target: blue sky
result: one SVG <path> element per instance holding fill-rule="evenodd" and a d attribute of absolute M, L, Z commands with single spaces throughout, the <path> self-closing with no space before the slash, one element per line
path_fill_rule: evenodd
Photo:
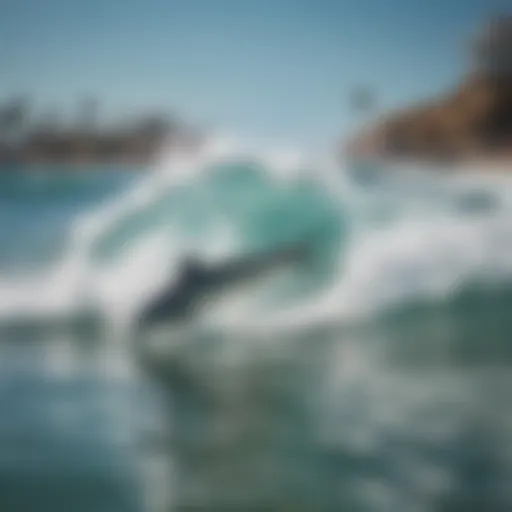
<path fill-rule="evenodd" d="M 465 67 L 464 40 L 484 17 L 505 3 L 490 0 L 58 0 L 0 0 L 0 99 L 19 93 L 32 95 L 38 108 L 59 107 L 63 113 L 73 113 L 78 100 L 89 94 L 100 97 L 103 116 L 112 118 L 133 109 L 162 108 L 175 111 L 194 122 L 244 136 L 279 141 L 287 144 L 316 146 L 348 134 L 359 121 L 348 105 L 348 93 L 356 84 L 367 84 L 376 89 L 379 111 L 431 95 L 455 83 Z"/>

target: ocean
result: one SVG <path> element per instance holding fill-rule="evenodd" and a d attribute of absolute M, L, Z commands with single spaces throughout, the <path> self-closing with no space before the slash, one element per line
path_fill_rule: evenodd
<path fill-rule="evenodd" d="M 0 178 L 0 510 L 7 512 L 134 512 L 184 510 L 402 512 L 512 510 L 512 351 L 510 343 L 512 330 L 512 177 L 481 169 L 452 171 L 413 164 L 401 165 L 319 161 L 238 151 L 216 142 L 195 155 L 167 154 L 152 168 L 33 166 L 24 169 L 3 167 Z M 296 242 L 307 248 L 308 260 L 204 303 L 188 322 L 170 323 L 155 333 L 135 330 L 135 318 L 149 299 L 176 276 L 186 258 L 196 257 L 211 265 L 257 253 L 269 253 Z"/>

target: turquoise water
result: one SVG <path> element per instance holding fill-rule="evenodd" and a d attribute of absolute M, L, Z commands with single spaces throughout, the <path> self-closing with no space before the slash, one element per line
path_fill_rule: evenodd
<path fill-rule="evenodd" d="M 91 169 L 77 173 L 59 167 L 0 173 L 0 510 L 33 511 L 245 510 L 370 511 L 432 511 L 509 510 L 512 504 L 509 482 L 512 475 L 510 308 L 512 301 L 510 250 L 512 246 L 512 181 L 505 176 L 441 175 L 432 169 L 347 166 L 281 165 L 263 158 L 209 156 L 203 159 L 171 160 L 155 170 Z M 183 258 L 192 254 L 212 264 L 260 251 L 271 251 L 298 240 L 308 247 L 308 259 L 297 271 L 295 267 L 207 304 L 186 326 L 169 325 L 161 333 L 134 333 L 132 319 L 149 298 L 178 271 Z"/>

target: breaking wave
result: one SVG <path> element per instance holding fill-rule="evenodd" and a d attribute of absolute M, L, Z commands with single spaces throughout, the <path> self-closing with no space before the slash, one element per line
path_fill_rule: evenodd
<path fill-rule="evenodd" d="M 217 138 L 196 154 L 172 151 L 152 170 L 60 174 L 54 170 L 0 176 L 0 327 L 21 328 L 32 341 L 29 360 L 48 360 L 54 377 L 29 378 L 31 411 L 19 418 L 9 412 L 3 416 L 15 425 L 11 432 L 42 436 L 33 425 L 57 420 L 40 405 L 57 402 L 64 419 L 96 414 L 95 400 L 82 398 L 100 385 L 97 375 L 76 385 L 59 379 L 74 354 L 69 338 L 55 333 L 60 326 L 85 330 L 105 319 L 108 333 L 88 338 L 113 349 L 106 361 L 110 375 L 129 358 L 125 329 L 144 302 L 178 272 L 183 259 L 192 254 L 211 262 L 259 252 L 269 252 L 298 241 L 308 245 L 310 257 L 305 265 L 255 287 L 239 289 L 232 302 L 217 301 L 182 331 L 165 331 L 164 344 L 168 352 L 148 361 L 151 375 L 165 385 L 165 399 L 170 401 L 178 474 L 164 477 L 159 487 L 181 489 L 177 500 L 186 505 L 203 500 L 220 508 L 266 508 L 271 503 L 298 510 L 369 510 L 469 510 L 469 504 L 492 511 L 511 501 L 506 487 L 512 473 L 509 426 L 511 381 L 509 376 L 512 291 L 512 181 L 506 174 L 478 172 L 449 173 L 412 165 L 399 167 L 307 160 L 292 152 L 269 155 Z M 120 411 L 108 433 L 117 438 L 119 424 L 134 426 L 134 410 L 151 423 L 147 396 L 136 408 L 113 398 Z M 24 380 L 13 361 L 28 355 L 20 343 L 4 360 L 6 382 Z M 90 450 L 93 420 L 85 433 L 81 420 L 65 431 L 81 437 L 91 455 L 105 452 Z M 48 327 L 52 350 L 40 357 L 39 339 Z M 69 410 L 73 393 L 81 395 L 75 412 Z M 60 447 L 64 428 L 51 438 Z M 110 396 L 102 387 L 97 393 L 101 400 Z M 192 466 L 200 452 L 200 472 Z M 42 459 L 47 457 L 49 444 L 45 441 Z M 60 461 L 56 448 L 51 456 Z"/>
<path fill-rule="evenodd" d="M 16 226 L 4 229 L 6 239 L 3 271 L 0 278 L 0 314 L 5 318 L 50 315 L 62 317 L 95 307 L 107 315 L 130 315 L 177 270 L 183 258 L 192 253 L 204 259 L 219 260 L 260 250 L 271 251 L 283 244 L 303 239 L 313 250 L 314 258 L 301 273 L 281 282 L 283 299 L 276 313 L 275 303 L 257 322 L 259 326 L 344 320 L 379 312 L 412 301 L 445 301 L 462 288 L 480 283 L 485 288 L 509 279 L 511 271 L 512 226 L 509 221 L 512 205 L 512 187 L 507 177 L 471 174 L 447 176 L 422 169 L 381 169 L 358 165 L 335 166 L 327 162 L 312 164 L 291 153 L 260 156 L 225 140 L 216 139 L 196 154 L 172 152 L 151 172 L 114 177 L 104 173 L 87 177 L 51 176 L 48 180 L 28 174 L 20 185 L 5 177 L 22 199 L 10 202 L 11 209 L 25 207 L 22 221 L 33 215 L 23 233 L 16 232 L 20 245 L 9 261 L 9 236 L 13 237 Z M 13 269 L 13 263 L 20 265 L 19 253 L 32 244 L 32 264 Z M 251 314 L 237 320 L 245 327 Z M 51 205 L 47 210 L 36 211 L 40 204 Z M 31 224 L 46 246 L 30 230 Z"/>

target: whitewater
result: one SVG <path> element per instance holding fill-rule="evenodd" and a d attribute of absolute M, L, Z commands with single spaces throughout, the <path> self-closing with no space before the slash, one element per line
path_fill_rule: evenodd
<path fill-rule="evenodd" d="M 41 490 L 40 472 L 57 481 L 65 475 L 68 487 L 83 496 L 83 510 L 180 510 L 192 507 L 208 510 L 368 510 L 372 511 L 509 510 L 512 500 L 508 484 L 512 475 L 510 341 L 512 294 L 512 180 L 506 173 L 477 169 L 435 169 L 416 164 L 394 165 L 306 158 L 293 151 L 271 153 L 225 138 L 214 138 L 194 153 L 172 147 L 151 170 L 93 169 L 75 174 L 52 168 L 0 174 L 0 350 L 2 366 L 0 444 L 19 448 L 0 452 L 0 501 L 21 510 L 15 488 L 34 485 L 33 510 L 69 510 L 69 494 Z M 212 264 L 298 242 L 307 243 L 311 256 L 306 265 L 239 291 L 231 300 L 215 301 L 184 327 L 169 326 L 154 339 L 133 330 L 133 320 L 146 302 L 177 275 L 185 258 L 192 255 Z"/>

